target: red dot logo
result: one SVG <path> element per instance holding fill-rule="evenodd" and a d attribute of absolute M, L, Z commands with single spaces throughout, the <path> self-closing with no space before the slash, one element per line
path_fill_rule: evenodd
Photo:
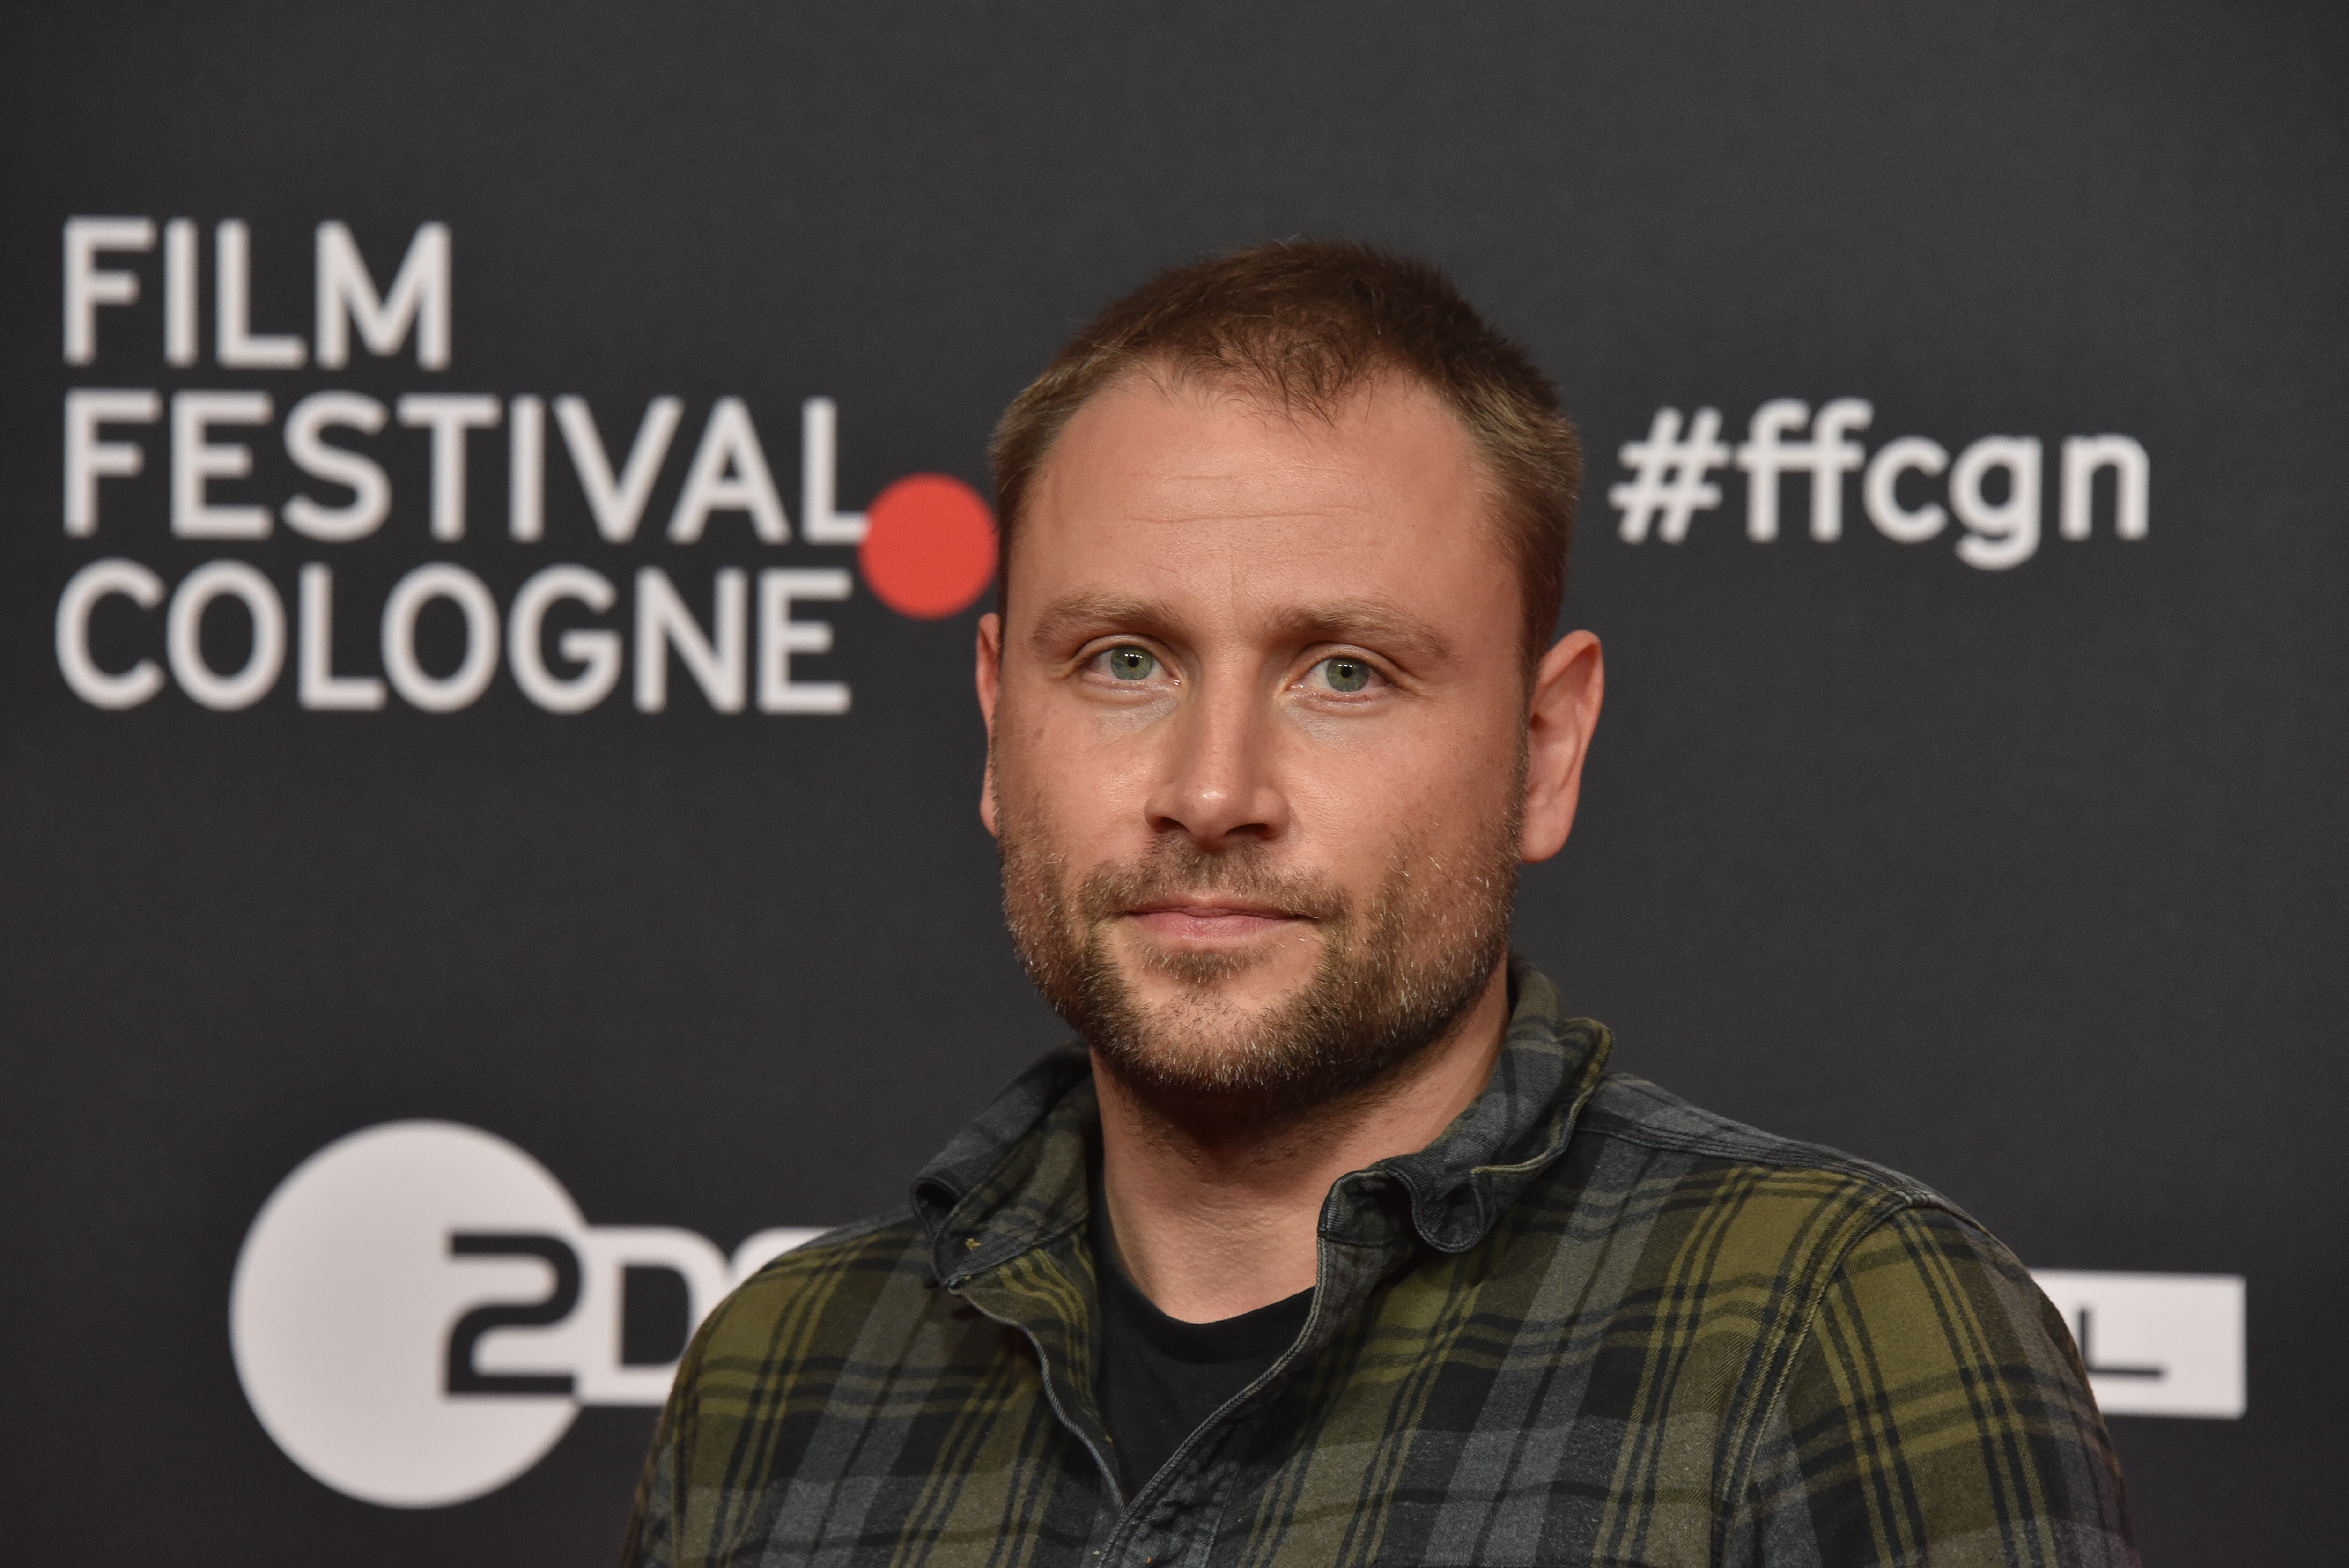
<path fill-rule="evenodd" d="M 885 488 L 867 509 L 867 533 L 858 551 L 861 572 L 873 592 L 894 610 L 915 618 L 939 618 L 955 614 L 975 601 L 992 580 L 997 566 L 998 543 L 992 513 L 984 499 L 962 481 L 945 474 L 923 473 L 903 477 Z"/>

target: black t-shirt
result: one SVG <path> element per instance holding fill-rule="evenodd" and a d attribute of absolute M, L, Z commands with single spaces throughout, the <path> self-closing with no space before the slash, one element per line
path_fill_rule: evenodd
<path fill-rule="evenodd" d="M 1204 1324 L 1187 1323 L 1164 1314 L 1128 1277 L 1120 1263 L 1098 1177 L 1094 1181 L 1092 1237 L 1100 1293 L 1097 1397 L 1127 1496 L 1133 1496 L 1162 1468 L 1185 1438 L 1226 1402 L 1262 1374 L 1299 1338 L 1311 1305 L 1312 1289 L 1232 1318 Z"/>

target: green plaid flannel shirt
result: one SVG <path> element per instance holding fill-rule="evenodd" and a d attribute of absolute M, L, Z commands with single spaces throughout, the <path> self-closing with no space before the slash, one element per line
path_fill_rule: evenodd
<path fill-rule="evenodd" d="M 909 1209 L 850 1227 L 775 1260 L 732 1295 L 697 1334 L 662 1420 L 626 1547 L 628 1564 L 1245 1565 L 1444 1564 L 2134 1564 L 2119 1472 L 2065 1326 L 2008 1251 L 1951 1203 L 1907 1178 L 1829 1149 L 1785 1141 L 1701 1111 L 1640 1079 L 1606 1072 L 1608 1032 L 1564 1015 L 1555 988 L 1520 963 L 1506 1045 L 1486 1090 L 1431 1147 L 1341 1178 L 1319 1214 L 1318 1292 L 1294 1348 L 1193 1435 L 1152 1480 L 1125 1495 L 1094 1403 L 1087 1178 L 1098 1116 L 1086 1054 L 1066 1047 L 1025 1074 L 918 1179 Z"/>

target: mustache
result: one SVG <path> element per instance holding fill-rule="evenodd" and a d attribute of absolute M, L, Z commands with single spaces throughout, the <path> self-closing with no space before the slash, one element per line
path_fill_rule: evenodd
<path fill-rule="evenodd" d="M 1076 913 L 1088 927 L 1138 908 L 1185 896 L 1218 898 L 1278 909 L 1286 913 L 1332 924 L 1349 923 L 1354 912 L 1352 900 L 1332 883 L 1309 874 L 1279 869 L 1263 846 L 1249 844 L 1215 852 L 1206 851 L 1177 835 L 1161 839 L 1143 859 L 1123 864 L 1107 864 L 1092 868 L 1076 890 Z"/>

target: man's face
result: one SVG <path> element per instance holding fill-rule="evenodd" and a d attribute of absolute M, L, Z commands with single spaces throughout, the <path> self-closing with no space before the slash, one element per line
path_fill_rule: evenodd
<path fill-rule="evenodd" d="M 1031 976 L 1114 1073 L 1145 1093 L 1310 1104 L 1364 1086 L 1435 1039 L 1486 989 L 1505 955 L 1525 778 L 1525 680 L 1519 580 L 1492 528 L 1490 488 L 1465 431 L 1429 391 L 1400 378 L 1380 380 L 1330 420 L 1270 411 L 1242 395 L 1134 377 L 1101 392 L 1073 418 L 1030 492 L 1004 621 L 982 624 L 980 684 L 992 736 L 987 820 L 1001 839 L 1009 920 Z"/>

